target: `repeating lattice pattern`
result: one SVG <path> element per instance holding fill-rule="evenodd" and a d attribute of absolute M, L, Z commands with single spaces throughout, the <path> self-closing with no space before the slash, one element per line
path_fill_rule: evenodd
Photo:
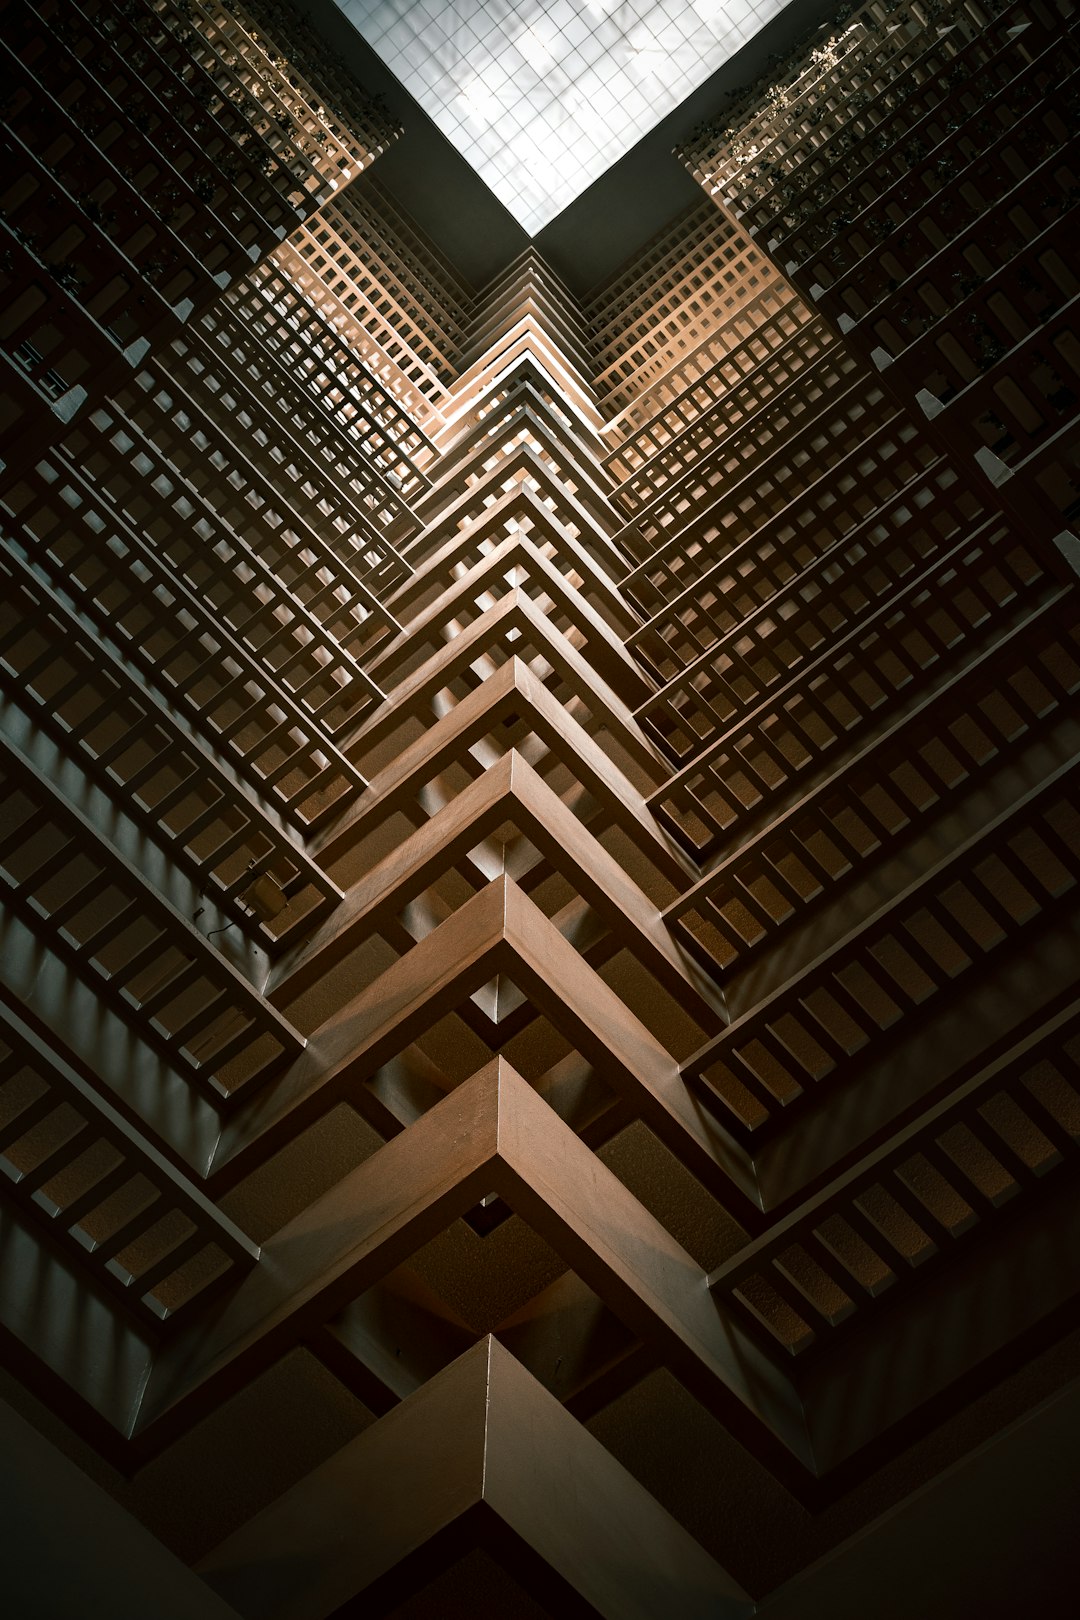
<path fill-rule="evenodd" d="M 871 4 L 802 48 L 687 154 L 708 194 L 580 305 L 533 248 L 474 291 L 373 183 L 342 189 L 395 134 L 387 120 L 296 32 L 277 0 L 22 0 L 8 8 L 6 414 L 0 421 L 0 851 L 6 948 L 0 961 L 0 1328 L 28 1382 L 115 1459 L 170 1470 L 293 1377 L 354 1436 L 323 1465 L 284 1458 L 280 1488 L 218 1513 L 223 1485 L 205 1471 L 204 1576 L 244 1613 L 295 1613 L 394 1604 L 428 1556 L 517 1547 L 594 1613 L 749 1617 L 738 1531 L 660 1504 L 603 1445 L 634 1412 L 671 1442 L 719 1423 L 751 1460 L 760 1500 L 814 1507 L 892 1458 L 912 1422 L 966 1402 L 1007 1358 L 1053 1344 L 1075 1302 L 1080 1063 L 1075 996 L 1080 650 L 1070 318 L 1074 44 L 1068 2 Z M 698 1501 L 735 1489 L 697 1441 L 676 1459 Z"/>

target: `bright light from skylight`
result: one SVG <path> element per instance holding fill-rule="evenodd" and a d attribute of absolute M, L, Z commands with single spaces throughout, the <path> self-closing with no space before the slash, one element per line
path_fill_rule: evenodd
<path fill-rule="evenodd" d="M 786 6 L 787 0 L 506 0 L 336 0 L 343 12 L 440 129 L 529 233 L 535 235 Z"/>

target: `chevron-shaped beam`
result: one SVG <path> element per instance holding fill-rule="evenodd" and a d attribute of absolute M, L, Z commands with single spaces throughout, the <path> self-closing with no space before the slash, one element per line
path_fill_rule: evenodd
<path fill-rule="evenodd" d="M 370 1114 L 377 1128 L 389 1136 L 400 1123 L 401 1102 L 375 1093 L 362 1083 L 497 974 L 505 974 L 573 1045 L 603 1078 L 693 1172 L 727 1198 L 733 1193 L 728 1171 L 734 1143 L 683 1083 L 675 1060 L 512 879 L 499 877 L 476 894 L 322 1026 L 288 1072 L 227 1118 L 208 1174 L 216 1185 L 226 1185 L 345 1097 Z"/>
<path fill-rule="evenodd" d="M 516 532 L 543 536 L 555 553 L 551 561 L 562 573 L 576 572 L 581 579 L 580 595 L 618 635 L 624 636 L 641 626 L 642 614 L 624 598 L 618 586 L 578 537 L 528 484 L 517 483 L 447 537 L 386 598 L 385 609 L 403 620 L 424 607 L 457 578 L 461 561 L 469 565 L 483 554 L 483 547 L 502 544 L 512 523 Z"/>
<path fill-rule="evenodd" d="M 307 1340 L 322 1362 L 376 1414 L 388 1411 L 477 1341 L 478 1334 L 422 1278 L 413 1265 L 405 1265 L 360 1296 Z M 643 1379 L 656 1365 L 655 1351 L 636 1337 L 575 1272 L 568 1270 L 491 1330 L 500 1342 L 582 1422 Z"/>
<path fill-rule="evenodd" d="M 205 1319 L 171 1342 L 155 1360 L 149 1379 L 134 1396 L 128 1433 L 139 1452 L 155 1450 L 393 1271 L 487 1194 L 497 1193 L 549 1242 L 628 1327 L 699 1396 L 749 1432 L 778 1467 L 801 1473 L 814 1467 L 800 1402 L 785 1376 L 719 1313 L 701 1268 L 510 1065 L 498 1058 L 471 1077 L 266 1242 L 261 1260 L 214 1319 Z"/>
<path fill-rule="evenodd" d="M 375 774 L 360 800 L 312 842 L 311 850 L 320 865 L 329 870 L 386 818 L 415 800 L 421 789 L 452 765 L 468 757 L 468 750 L 492 732 L 535 733 L 549 750 L 668 881 L 681 889 L 697 871 L 655 824 L 638 789 L 578 720 L 571 716 L 540 679 L 515 654 Z M 412 819 L 419 819 L 414 805 Z"/>
<path fill-rule="evenodd" d="M 524 590 L 514 588 L 401 680 L 386 701 L 341 743 L 349 759 L 365 758 L 394 734 L 404 722 L 418 716 L 430 724 L 438 694 L 495 651 L 520 657 L 528 646 L 574 694 L 593 716 L 592 730 L 606 734 L 644 780 L 659 784 L 667 773 L 667 765 L 641 731 L 631 711 L 570 641 L 555 628 Z"/>
<path fill-rule="evenodd" d="M 478 1545 L 562 1614 L 604 1616 L 609 1620 L 654 1620 L 663 1613 L 684 1620 L 740 1620 L 754 1611 L 750 1598 L 624 1468 L 493 1338 L 484 1339 L 216 1548 L 198 1567 L 212 1588 L 250 1620 L 325 1620 L 362 1595 L 364 1615 L 378 1615 Z"/>
<path fill-rule="evenodd" d="M 535 770 L 514 750 L 487 770 L 352 887 L 332 918 L 277 965 L 265 991 L 274 1005 L 285 1006 L 313 984 L 363 939 L 377 932 L 413 898 L 464 858 L 497 828 L 510 821 L 547 862 L 571 881 L 577 894 L 602 915 L 612 933 L 668 990 L 688 998 L 699 1020 L 714 1025 L 723 1003 L 711 980 L 683 958 L 641 890 Z"/>
<path fill-rule="evenodd" d="M 434 467 L 434 485 L 417 506 L 416 515 L 429 529 L 458 497 L 465 481 L 491 459 L 493 442 L 514 436 L 523 426 L 545 447 L 565 480 L 573 478 L 572 500 L 587 507 L 594 521 L 614 527 L 621 523 L 610 506 L 611 494 L 617 487 L 602 468 L 603 442 L 591 434 L 583 446 L 584 428 L 578 423 L 576 435 L 571 432 L 564 417 L 557 420 L 539 392 L 539 378 L 522 366 L 514 383 L 509 387 L 500 418 L 494 423 L 489 413 L 459 434 Z M 602 561 L 611 570 L 613 559 L 608 555 Z"/>
<path fill-rule="evenodd" d="M 395 639 L 384 646 L 369 664 L 372 676 L 385 691 L 393 692 L 399 669 L 413 667 L 426 650 L 429 657 L 437 654 L 452 636 L 461 633 L 461 623 L 479 615 L 477 604 L 485 595 L 503 596 L 514 588 L 549 599 L 552 607 L 543 610 L 555 629 L 563 622 L 579 634 L 583 645 L 576 650 L 592 669 L 625 703 L 645 706 L 654 693 L 654 685 L 585 595 L 544 554 L 531 536 L 520 533 L 500 538 L 497 544 L 474 560 L 463 575 L 457 569 L 448 583 L 440 582 L 433 600 L 420 607 Z"/>

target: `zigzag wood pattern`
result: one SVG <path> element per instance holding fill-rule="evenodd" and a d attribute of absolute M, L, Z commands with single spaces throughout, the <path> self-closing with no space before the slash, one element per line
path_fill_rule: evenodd
<path fill-rule="evenodd" d="M 28 2 L 11 10 L 12 302 L 0 423 L 3 970 L 0 986 L 0 1333 L 12 1366 L 79 1439 L 125 1470 L 163 1468 L 299 1357 L 363 1414 L 359 1432 L 199 1545 L 208 1612 L 293 1620 L 396 1611 L 483 1553 L 538 1613 L 743 1617 L 773 1587 L 690 1499 L 738 1494 L 703 1448 L 677 1457 L 682 1493 L 624 1447 L 648 1485 L 597 1438 L 638 1399 L 662 1416 L 686 1402 L 768 1494 L 815 1509 L 888 1466 L 917 1431 L 1060 1338 L 1075 1309 L 1080 1062 L 1076 993 L 1077 745 L 1076 414 L 1044 369 L 1070 367 L 1065 226 L 1031 190 L 1073 163 L 1048 104 L 1075 73 L 1067 6 L 864 8 L 825 48 L 791 57 L 778 95 L 737 107 L 683 155 L 708 194 L 590 297 L 576 300 L 534 249 L 477 294 L 369 178 L 343 190 L 397 132 L 273 3 Z M 1041 143 L 1006 166 L 1038 229 L 990 248 L 984 286 L 969 286 L 975 187 L 995 221 L 1010 196 L 972 150 L 968 192 L 946 163 L 958 129 L 939 127 L 959 70 L 974 75 L 958 128 L 1000 93 Z M 863 108 L 848 157 L 832 109 L 870 71 L 895 88 Z M 916 215 L 975 331 L 932 300 Z M 772 1593 L 760 1613 L 808 1614 L 828 1570 Z M 83 144 L 78 161 L 44 141 L 34 99 Z M 49 258 L 43 233 L 59 209 L 87 243 Z M 102 1510 L 61 1468 L 45 1463 L 59 1496 Z M 75 202 L 79 161 L 94 165 L 103 200 Z M 139 171 L 124 175 L 106 116 L 120 119 Z M 132 91 L 128 58 L 157 73 Z M 133 1570 L 160 1566 L 133 1538 Z M 829 1568 L 863 1568 L 852 1545 Z"/>

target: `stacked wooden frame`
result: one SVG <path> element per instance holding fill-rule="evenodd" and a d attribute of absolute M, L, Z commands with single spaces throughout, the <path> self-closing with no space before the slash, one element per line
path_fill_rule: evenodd
<path fill-rule="evenodd" d="M 887 352 L 895 287 L 869 308 L 862 219 L 838 229 L 834 190 L 859 191 L 835 110 L 867 73 L 866 213 L 888 206 L 880 165 L 915 184 L 896 144 L 935 116 L 957 54 L 1051 95 L 1065 13 L 1036 3 L 936 22 L 912 5 L 880 45 L 876 1 L 733 130 L 704 138 L 690 159 L 712 194 L 580 305 L 533 252 L 477 297 L 368 182 L 314 214 L 322 176 L 367 161 L 393 132 L 299 89 L 240 7 L 23 4 L 9 48 L 20 79 L 73 106 L 55 75 L 113 63 L 118 28 L 133 29 L 226 132 L 243 113 L 274 154 L 225 176 L 204 209 L 157 224 L 203 263 L 210 232 L 252 207 L 262 224 L 196 301 L 191 279 L 112 329 L 82 271 L 49 313 L 56 331 L 34 361 L 19 313 L 4 351 L 17 387 L 0 496 L 4 544 L 0 1132 L 3 1342 L 24 1381 L 118 1467 L 141 1467 L 300 1348 L 354 1398 L 357 1436 L 223 1536 L 206 1530 L 202 1574 L 226 1601 L 252 1617 L 390 1612 L 479 1547 L 512 1573 L 522 1612 L 743 1616 L 756 1609 L 726 1549 L 698 1540 L 587 1427 L 665 1375 L 784 1489 L 813 1504 L 896 1453 L 906 1432 L 1062 1333 L 1075 1302 L 1080 1025 L 1074 987 L 1080 611 L 1062 461 L 1072 430 L 1046 418 L 1047 441 L 980 442 L 988 389 L 1023 387 L 1004 361 L 928 405 L 938 366 L 921 335 Z M 96 250 L 154 289 L 131 236 L 152 192 L 125 200 L 102 140 L 78 156 L 113 186 Z M 65 262 L 18 229 L 9 263 L 23 313 Z M 34 185 L 14 184 L 14 219 L 43 184 L 19 89 L 12 115 Z M 249 1188 L 280 1179 L 285 1214 L 253 1240 Z M 1061 286 L 1062 231 L 1050 220 L 1029 249 Z M 498 1277 L 461 1304 L 461 1243 Z M 1066 351 L 1056 303 L 1018 343 Z M 83 367 L 46 386 L 39 366 L 71 349 Z M 708 1456 L 676 1460 L 722 1502 Z M 160 131 L 161 161 L 188 168 Z M 745 152 L 774 144 L 766 173 Z"/>

